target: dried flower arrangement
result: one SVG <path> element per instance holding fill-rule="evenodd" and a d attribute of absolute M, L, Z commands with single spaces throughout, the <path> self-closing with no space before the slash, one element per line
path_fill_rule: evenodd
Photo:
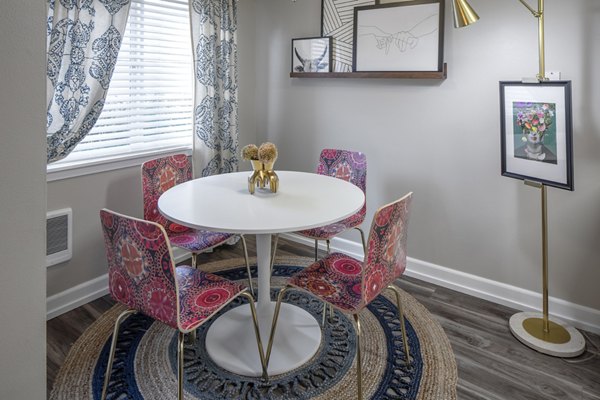
<path fill-rule="evenodd" d="M 278 154 L 277 147 L 273 143 L 267 142 L 262 144 L 258 148 L 256 145 L 252 144 L 247 145 L 242 148 L 242 158 L 249 161 L 256 160 L 266 164 L 272 163 L 276 161 Z"/>

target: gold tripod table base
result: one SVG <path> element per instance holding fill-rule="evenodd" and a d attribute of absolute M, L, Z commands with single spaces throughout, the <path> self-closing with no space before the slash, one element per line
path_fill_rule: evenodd
<path fill-rule="evenodd" d="M 527 346 L 541 353 L 553 356 L 565 358 L 579 356 L 585 349 L 585 341 L 581 333 L 574 328 L 563 323 L 563 322 L 553 318 L 549 319 L 549 328 L 548 332 L 544 332 L 543 325 L 543 316 L 541 313 L 529 312 L 522 312 L 513 315 L 510 319 L 509 326 L 512 334 L 521 342 Z"/>

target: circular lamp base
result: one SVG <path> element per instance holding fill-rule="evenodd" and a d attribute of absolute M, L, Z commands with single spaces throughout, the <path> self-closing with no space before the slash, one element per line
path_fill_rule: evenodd
<path fill-rule="evenodd" d="M 513 315 L 510 319 L 509 326 L 512 333 L 518 340 L 527 346 L 541 353 L 553 356 L 565 358 L 578 356 L 584 352 L 585 348 L 585 341 L 582 335 L 574 328 L 565 324 L 559 320 L 551 318 L 549 321 L 549 332 L 544 332 L 543 327 L 543 316 L 541 313 L 529 312 L 522 312 Z"/>

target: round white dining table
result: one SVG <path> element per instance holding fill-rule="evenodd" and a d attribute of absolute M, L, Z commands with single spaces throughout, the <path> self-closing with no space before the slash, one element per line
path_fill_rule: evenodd
<path fill-rule="evenodd" d="M 364 205 L 365 197 L 361 189 L 344 180 L 318 174 L 292 171 L 277 171 L 280 183 L 277 193 L 272 193 L 267 189 L 258 189 L 251 195 L 247 188 L 248 172 L 230 173 L 195 179 L 178 185 L 168 190 L 159 198 L 158 207 L 161 213 L 170 220 L 191 228 L 242 234 L 256 234 L 258 282 L 257 311 L 261 335 L 265 349 L 269 336 L 275 303 L 270 299 L 270 280 L 271 234 L 297 231 L 325 225 L 341 220 L 355 213 Z M 206 341 L 207 352 L 216 364 L 232 372 L 247 376 L 260 376 L 262 371 L 249 308 L 247 304 L 228 311 L 214 321 L 207 332 Z M 321 341 L 321 329 L 316 319 L 302 308 L 283 302 L 268 370 L 270 376 L 290 371 L 306 363 L 318 351 Z"/>

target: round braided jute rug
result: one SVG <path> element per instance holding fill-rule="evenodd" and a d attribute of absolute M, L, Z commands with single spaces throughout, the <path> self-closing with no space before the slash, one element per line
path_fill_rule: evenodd
<path fill-rule="evenodd" d="M 401 299 L 404 308 L 411 360 L 410 368 L 406 366 L 395 299 L 392 294 L 387 292 L 371 303 L 360 315 L 364 334 L 361 346 L 363 361 L 363 391 L 367 399 L 399 399 L 456 400 L 457 368 L 448 338 L 429 312 L 409 294 L 402 292 Z M 213 363 L 204 348 L 206 332 L 211 322 L 206 323 L 198 329 L 196 342 L 186 344 L 184 366 L 185 398 L 218 400 L 231 399 L 302 399 L 343 400 L 356 398 L 356 335 L 352 319 L 337 311 L 325 328 L 321 347 L 308 363 L 294 371 L 271 377 L 268 383 L 230 373 Z M 122 324 L 109 389 L 108 399 L 144 399 L 159 400 L 177 397 L 176 370 L 176 330 L 142 315 L 133 315 Z M 73 346 L 57 377 L 49 399 L 99 399 L 108 356 L 112 331 L 116 317 L 125 309 L 120 305 L 115 305 L 86 330 Z M 272 281 L 273 288 L 283 286 L 287 277 L 311 263 L 311 259 L 300 257 L 281 257 L 276 260 Z M 245 280 L 244 259 L 232 259 L 204 264 L 201 268 L 233 280 Z M 284 301 L 299 305 L 314 315 L 319 322 L 322 317 L 322 303 L 306 294 L 291 289 Z M 231 308 L 242 304 L 243 299 L 232 302 Z"/>

